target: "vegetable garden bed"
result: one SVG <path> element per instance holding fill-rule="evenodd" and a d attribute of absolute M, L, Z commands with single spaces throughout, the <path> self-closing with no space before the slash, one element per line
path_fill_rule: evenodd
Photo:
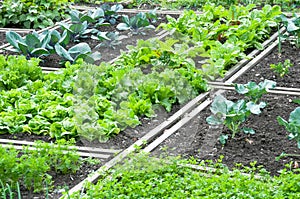
<path fill-rule="evenodd" d="M 1 86 L 2 101 L 0 130 L 5 132 L 0 138 L 11 138 L 32 141 L 36 139 L 50 141 L 55 139 L 77 137 L 77 145 L 94 146 L 104 149 L 121 149 L 119 161 L 135 149 L 143 146 L 145 141 L 151 141 L 164 130 L 182 117 L 187 118 L 184 114 L 190 111 L 202 97 L 193 98 L 207 90 L 207 84 L 204 77 L 214 78 L 225 75 L 223 73 L 245 57 L 245 50 L 256 48 L 263 49 L 262 42 L 266 39 L 275 23 L 272 17 L 280 13 L 279 7 L 266 7 L 263 12 L 254 11 L 250 17 L 251 6 L 246 8 L 235 7 L 228 11 L 222 8 L 216 12 L 213 5 L 208 5 L 203 15 L 199 16 L 191 11 L 185 11 L 178 19 L 168 17 L 168 22 L 160 26 L 170 32 L 173 37 L 163 39 L 139 40 L 136 46 L 129 47 L 127 52 L 123 52 L 114 62 L 91 65 L 78 61 L 72 60 L 73 65 L 67 64 L 65 69 L 60 70 L 56 73 L 42 74 L 38 66 L 38 61 L 33 59 L 29 65 L 23 57 L 16 61 L 14 57 L 7 58 L 0 57 L 4 67 L 8 68 L 4 75 L 15 78 L 2 79 Z M 102 51 L 103 61 L 108 61 L 117 56 L 114 50 L 124 49 L 124 45 L 136 43 L 136 38 L 147 38 L 140 34 L 134 34 L 134 37 L 127 37 L 123 47 Z M 109 157 L 100 164 L 108 163 L 107 169 L 112 167 L 117 159 Z M 180 138 L 186 144 L 190 144 L 195 137 Z M 96 43 L 87 38 L 82 40 L 94 47 Z M 249 32 L 247 23 L 253 23 L 253 27 L 259 27 L 258 31 L 253 28 Z M 62 54 L 63 43 L 58 43 L 62 46 L 56 46 L 55 50 Z M 81 179 L 82 173 L 77 173 L 69 177 Z M 239 22 L 235 17 L 239 14 L 246 14 Z M 263 15 L 263 23 L 256 24 L 257 19 Z M 51 63 L 47 57 L 44 62 L 50 66 L 57 65 Z M 17 63 L 20 68 L 15 70 L 16 64 L 10 65 L 4 62 Z M 225 23 L 215 20 L 221 16 Z M 126 23 L 121 26 L 131 29 Z M 87 166 L 81 169 L 90 171 Z M 209 31 L 205 30 L 205 26 L 210 27 Z M 243 33 L 236 31 L 240 27 Z M 57 197 L 53 191 L 51 197 Z M 245 34 L 240 41 L 240 34 Z M 146 37 L 153 37 L 152 33 Z M 192 98 L 193 105 L 189 105 Z M 67 185 L 73 186 L 75 182 Z M 83 186 L 83 181 L 78 186 Z"/>
<path fill-rule="evenodd" d="M 289 117 L 290 112 L 296 108 L 297 104 L 290 102 L 294 99 L 298 99 L 300 97 L 281 95 L 272 95 L 268 94 L 263 100 L 267 102 L 267 106 L 260 115 L 251 116 L 244 125 L 253 128 L 257 132 L 253 135 L 241 133 L 236 135 L 234 139 L 229 138 L 228 142 L 223 146 L 219 140 L 221 134 L 231 134 L 229 130 L 225 127 L 217 127 L 211 126 L 206 122 L 206 118 L 211 115 L 209 107 L 199 114 L 190 122 L 161 144 L 153 153 L 156 155 L 180 155 L 184 157 L 194 157 L 199 160 L 207 159 L 211 159 L 215 161 L 221 157 L 219 156 L 224 156 L 223 163 L 231 168 L 236 166 L 239 163 L 246 166 L 250 166 L 254 162 L 258 165 L 262 165 L 268 171 L 277 176 L 279 171 L 285 168 L 286 164 L 291 164 L 291 168 L 295 166 L 300 159 L 296 157 L 290 157 L 284 158 L 279 161 L 275 161 L 276 157 L 280 156 L 282 152 L 289 154 L 298 154 L 299 150 L 295 141 L 288 140 L 288 134 L 284 128 L 277 123 L 276 117 L 280 116 L 286 119 Z M 241 98 L 241 95 L 238 96 L 232 91 L 225 95 L 227 99 L 237 101 L 237 97 Z"/>

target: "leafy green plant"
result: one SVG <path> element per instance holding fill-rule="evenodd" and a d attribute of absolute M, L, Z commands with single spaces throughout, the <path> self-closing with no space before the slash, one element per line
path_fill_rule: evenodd
<path fill-rule="evenodd" d="M 70 40 L 74 42 L 78 42 L 83 38 L 88 38 L 89 33 L 90 34 L 94 34 L 98 32 L 98 30 L 93 28 L 89 28 L 88 26 L 88 22 L 87 21 L 83 21 L 85 22 L 79 23 L 80 22 L 71 24 L 64 23 L 60 23 L 61 28 L 63 31 L 67 31 L 67 32 L 69 35 Z"/>
<path fill-rule="evenodd" d="M 254 82 L 249 82 L 246 84 L 235 84 L 235 90 L 239 93 L 245 95 L 248 99 L 250 101 L 254 101 L 252 102 L 257 103 L 262 96 L 267 93 L 267 90 L 270 89 L 275 88 L 276 84 L 276 82 L 269 80 L 265 79 L 264 81 L 257 84 Z"/>
<path fill-rule="evenodd" d="M 119 23 L 116 28 L 119 30 L 130 30 L 134 33 L 132 34 L 138 34 L 138 33 L 142 34 L 146 34 L 142 31 L 149 29 L 154 29 L 156 28 L 152 25 L 151 24 L 145 13 L 143 13 L 141 12 L 130 18 L 127 15 L 123 16 L 123 23 Z"/>
<path fill-rule="evenodd" d="M 77 10 L 73 10 L 71 11 L 70 12 L 70 17 L 73 24 L 86 22 L 89 23 L 94 23 L 96 17 L 91 15 L 92 14 L 86 14 L 81 12 Z"/>
<path fill-rule="evenodd" d="M 63 31 L 63 33 L 61 34 L 56 30 L 53 30 L 49 31 L 45 31 L 42 33 L 40 34 L 45 35 L 49 34 L 50 36 L 50 40 L 46 47 L 52 55 L 53 54 L 55 53 L 55 48 L 53 47 L 57 44 L 59 44 L 63 47 L 66 47 L 68 43 L 69 45 L 70 39 L 70 35 L 67 30 Z"/>
<path fill-rule="evenodd" d="M 117 13 L 120 12 L 123 8 L 122 4 L 116 4 L 111 6 L 108 4 L 103 4 L 99 7 L 103 10 L 104 14 L 104 15 L 100 17 L 100 19 L 103 18 L 105 22 L 109 22 L 111 24 L 116 24 L 117 20 L 117 19 L 121 16 Z"/>
<path fill-rule="evenodd" d="M 289 68 L 293 66 L 293 65 L 290 60 L 291 59 L 287 59 L 283 62 L 285 63 L 280 62 L 276 64 L 270 64 L 270 68 L 275 72 L 282 78 L 283 77 L 287 74 L 289 73 Z"/>
<path fill-rule="evenodd" d="M 67 50 L 60 45 L 58 44 L 55 45 L 55 49 L 57 54 L 62 57 L 67 61 L 69 61 L 72 63 L 76 62 L 78 59 L 82 59 L 87 62 L 89 63 L 93 63 L 101 58 L 101 56 L 99 52 L 94 52 L 93 54 L 88 44 L 86 43 L 79 43 Z"/>
<path fill-rule="evenodd" d="M 93 23 L 95 23 L 96 27 L 103 25 L 108 25 L 112 24 L 112 25 L 116 24 L 117 20 L 121 16 L 117 13 L 120 12 L 123 8 L 122 4 L 117 4 L 110 6 L 111 5 L 104 3 L 106 4 L 103 4 L 99 7 L 93 10 L 89 10 L 87 13 L 87 17 L 88 15 L 92 20 L 93 18 Z M 85 16 L 82 14 L 81 14 L 81 15 Z"/>
<path fill-rule="evenodd" d="M 232 133 L 232 139 L 237 133 L 242 131 L 247 134 L 253 134 L 256 132 L 251 128 L 246 127 L 242 128 L 239 127 L 247 120 L 247 118 L 252 114 L 260 115 L 261 111 L 267 104 L 263 101 L 259 102 L 262 96 L 267 93 L 267 89 L 273 88 L 276 86 L 276 82 L 270 80 L 266 80 L 257 84 L 254 82 L 249 82 L 246 84 L 235 84 L 235 92 L 245 95 L 246 99 L 242 99 L 235 102 L 228 100 L 221 95 L 217 95 L 211 105 L 210 109 L 213 114 L 206 119 L 207 123 L 211 125 L 225 125 Z M 227 135 L 222 135 L 220 138 L 220 143 L 225 144 L 228 137 Z"/>
<path fill-rule="evenodd" d="M 66 16 L 70 6 L 71 0 L 41 0 L 37 1 L 25 0 L 4 0 L 1 2 L 0 13 L 0 27 L 15 27 L 41 29 L 49 26 L 54 25 L 55 22 L 60 21 Z"/>
<path fill-rule="evenodd" d="M 281 14 L 278 18 L 284 25 L 286 27 L 287 31 L 287 38 L 290 42 L 294 44 L 299 48 L 300 46 L 300 18 L 297 14 L 293 14 L 293 16 L 289 18 L 283 14 Z"/>
<path fill-rule="evenodd" d="M 49 55 L 50 53 L 46 48 L 51 38 L 49 34 L 39 35 L 38 33 L 34 32 L 26 35 L 25 39 L 24 39 L 17 33 L 12 31 L 8 31 L 7 33 L 6 31 L 6 38 L 8 42 L 9 43 L 15 48 L 13 49 L 7 49 L 11 51 L 22 53 L 28 60 L 32 57 L 40 57 Z"/>
<path fill-rule="evenodd" d="M 34 58 L 29 60 L 28 60 L 23 56 L 11 56 L 13 55 L 6 57 L 4 55 L 0 55 L 0 69 L 1 73 L 0 84 L 0 91 L 5 90 L 9 90 L 18 88 L 24 86 L 29 81 L 35 81 L 41 78 L 42 78 L 42 71 L 40 67 L 39 66 L 39 60 Z"/>
<path fill-rule="evenodd" d="M 121 44 L 123 39 L 127 37 L 128 36 L 121 36 L 120 37 L 119 32 L 98 32 L 97 36 L 92 36 L 91 38 L 102 42 L 95 47 L 96 49 L 100 47 L 109 47 L 115 49 L 115 47 Z"/>
<path fill-rule="evenodd" d="M 249 133 L 254 135 L 255 131 L 253 129 L 249 128 L 240 128 L 240 125 L 245 122 L 248 117 L 252 114 L 256 114 L 257 115 L 261 113 L 261 109 L 265 107 L 267 103 L 261 102 L 258 105 L 251 101 L 249 103 L 242 99 L 235 102 L 228 100 L 224 97 L 221 95 L 217 95 L 214 99 L 213 103 L 211 105 L 210 109 L 213 114 L 206 119 L 207 123 L 211 125 L 224 125 L 232 132 L 232 136 L 230 137 L 234 138 L 237 133 L 241 131 L 242 131 L 247 134 Z M 221 144 L 225 144 L 224 142 Z"/>
<path fill-rule="evenodd" d="M 250 48 L 264 49 L 261 42 L 269 36 L 272 28 L 277 27 L 277 25 L 275 17 L 281 14 L 280 7 L 267 5 L 260 10 L 254 9 L 254 5 L 240 6 L 233 5 L 228 9 L 222 6 L 218 6 L 214 4 L 207 3 L 203 7 L 203 13 L 197 15 L 194 11 L 190 10 L 186 11 L 176 19 L 169 16 L 167 17 L 168 23 L 163 23 L 159 25 L 159 28 L 163 28 L 167 30 L 177 38 L 182 38 L 185 40 L 195 44 L 201 44 L 202 46 L 211 57 L 202 65 L 205 76 L 212 80 L 220 76 L 222 77 L 226 71 L 241 59 L 246 58 L 245 51 Z"/>
<path fill-rule="evenodd" d="M 279 116 L 277 118 L 278 123 L 283 126 L 284 126 L 286 130 L 290 133 L 288 137 L 289 139 L 297 141 L 298 147 L 299 149 L 300 147 L 300 107 L 298 107 L 293 111 L 291 112 L 289 117 L 288 121 Z"/>

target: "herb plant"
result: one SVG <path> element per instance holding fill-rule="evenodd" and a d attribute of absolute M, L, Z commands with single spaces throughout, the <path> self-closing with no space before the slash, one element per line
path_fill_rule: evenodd
<path fill-rule="evenodd" d="M 252 198 L 261 199 L 282 198 L 286 197 L 291 198 L 296 198 L 300 195 L 297 186 L 299 179 L 299 174 L 286 171 L 279 175 L 274 177 L 262 172 L 263 170 L 256 167 L 251 167 L 244 171 L 234 168 L 230 171 L 223 163 L 211 163 L 201 162 L 199 166 L 215 168 L 216 173 L 209 170 L 203 171 L 192 168 L 185 161 L 168 158 L 164 159 L 153 158 L 143 154 L 137 154 L 121 165 L 117 165 L 115 169 L 104 174 L 102 178 L 96 184 L 88 183 L 80 190 L 69 196 L 65 192 L 64 197 L 73 199 L 82 198 L 86 199 L 91 198 L 95 199 L 108 198 L 202 198 Z M 261 178 L 256 178 L 255 173 L 261 174 Z M 251 175 L 245 175 L 245 172 Z M 230 189 L 227 187 L 235 187 Z"/>
<path fill-rule="evenodd" d="M 270 68 L 277 74 L 282 78 L 283 77 L 289 73 L 289 68 L 293 66 L 293 65 L 290 60 L 291 59 L 287 59 L 283 62 L 285 63 L 280 62 L 276 64 L 270 64 Z"/>
<path fill-rule="evenodd" d="M 30 150 L 28 146 L 24 146 L 22 150 L 18 151 L 12 147 L 5 148 L 0 146 L 0 149 L 2 156 L 0 163 L 0 176 L 2 183 L 12 185 L 13 190 L 18 182 L 27 189 L 32 190 L 35 192 L 41 191 L 46 183 L 50 189 L 51 187 L 52 181 L 51 177 L 48 173 L 52 170 L 57 172 L 68 173 L 74 172 L 78 170 L 83 162 L 80 158 L 75 149 L 69 149 L 69 147 L 73 145 L 74 141 L 65 142 L 65 140 L 61 140 L 54 144 L 47 143 L 39 141 L 34 144 L 35 150 Z"/>

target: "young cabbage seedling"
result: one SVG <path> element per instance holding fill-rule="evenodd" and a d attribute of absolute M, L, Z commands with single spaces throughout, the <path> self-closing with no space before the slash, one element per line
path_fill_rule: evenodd
<path fill-rule="evenodd" d="M 243 94 L 248 98 L 248 101 L 252 101 L 255 103 L 259 102 L 258 101 L 262 96 L 262 95 L 266 94 L 268 89 L 275 88 L 276 84 L 276 82 L 269 80 L 266 79 L 258 84 L 257 84 L 254 82 L 250 82 L 246 84 L 235 84 L 235 89 L 238 93 Z"/>
<path fill-rule="evenodd" d="M 87 38 L 88 36 L 88 34 L 94 34 L 98 32 L 98 30 L 93 28 L 89 28 L 88 26 L 88 22 L 87 21 L 83 21 L 85 22 L 79 23 L 79 22 L 75 24 L 60 23 L 61 28 L 63 31 L 67 31 L 67 32 L 69 35 L 70 40 L 76 42 L 80 42 L 78 41 L 82 38 Z"/>
<path fill-rule="evenodd" d="M 150 22 L 145 13 L 138 13 L 138 14 L 130 18 L 127 15 L 123 16 L 123 23 L 119 23 L 117 26 L 117 29 L 120 30 L 131 30 L 133 34 L 146 34 L 142 31 L 149 29 L 155 29 L 155 27 L 154 26 L 150 24 Z"/>
<path fill-rule="evenodd" d="M 80 43 L 76 45 L 67 50 L 61 46 L 62 45 L 56 44 L 55 47 L 56 53 L 60 56 L 64 58 L 64 60 L 62 63 L 69 61 L 72 63 L 73 63 L 80 58 L 89 63 L 92 63 L 100 59 L 101 57 L 100 53 L 98 52 L 92 53 L 91 49 L 87 43 Z"/>
<path fill-rule="evenodd" d="M 240 128 L 240 126 L 251 114 L 257 114 L 257 115 L 261 113 L 261 109 L 265 107 L 267 103 L 261 102 L 259 104 L 255 104 L 253 101 L 247 102 L 243 99 L 236 102 L 231 101 L 226 99 L 226 98 L 221 95 L 217 95 L 214 100 L 210 108 L 210 109 L 213 114 L 207 118 L 206 119 L 207 123 L 211 125 L 224 125 L 232 132 L 232 136 L 230 137 L 234 138 L 237 133 L 242 131 L 247 134 L 249 133 L 254 135 L 255 131 L 253 129 L 249 128 Z M 220 141 L 224 140 L 222 144 L 226 144 L 224 139 L 220 139 Z"/>
<path fill-rule="evenodd" d="M 124 35 L 120 36 L 119 33 L 120 32 L 98 32 L 97 36 L 92 36 L 91 38 L 102 42 L 96 46 L 95 49 L 96 49 L 103 46 L 104 47 L 109 47 L 115 49 L 115 46 L 117 46 L 121 44 L 122 42 L 121 40 L 126 38 L 128 37 Z"/>
<path fill-rule="evenodd" d="M 277 120 L 279 124 L 280 125 L 284 126 L 286 130 L 290 133 L 288 137 L 291 141 L 293 139 L 297 141 L 298 147 L 299 149 L 300 147 L 300 107 L 298 107 L 293 111 L 292 111 L 289 117 L 289 120 L 287 121 L 278 115 Z"/>

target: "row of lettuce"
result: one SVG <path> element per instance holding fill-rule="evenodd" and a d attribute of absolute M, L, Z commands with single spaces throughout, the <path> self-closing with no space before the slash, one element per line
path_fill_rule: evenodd
<path fill-rule="evenodd" d="M 123 52 L 114 64 L 103 63 L 99 66 L 91 65 L 81 61 L 73 64 L 66 63 L 66 68 L 54 73 L 43 74 L 39 66 L 39 60 L 34 58 L 29 60 L 21 56 L 0 57 L 1 76 L 0 83 L 1 94 L 0 99 L 0 132 L 5 133 L 17 133 L 24 132 L 47 135 L 57 139 L 81 136 L 89 140 L 97 139 L 101 141 L 105 141 L 129 126 L 134 127 L 140 123 L 139 118 L 154 116 L 156 107 L 162 106 L 169 112 L 174 104 L 182 104 L 208 89 L 205 78 L 213 79 L 218 76 L 222 76 L 227 69 L 245 56 L 244 51 L 255 47 L 262 49 L 260 42 L 268 37 L 272 27 L 277 26 L 274 17 L 280 14 L 280 6 L 267 6 L 260 10 L 253 9 L 253 5 L 242 7 L 233 6 L 228 10 L 220 6 L 218 7 L 208 3 L 203 14 L 197 15 L 192 11 L 186 11 L 177 19 L 169 17 L 168 23 L 160 25 L 170 31 L 174 37 L 161 41 L 157 39 L 138 41 L 137 46 L 128 46 L 128 52 Z M 200 55 L 205 64 L 198 68 L 192 58 Z"/>

